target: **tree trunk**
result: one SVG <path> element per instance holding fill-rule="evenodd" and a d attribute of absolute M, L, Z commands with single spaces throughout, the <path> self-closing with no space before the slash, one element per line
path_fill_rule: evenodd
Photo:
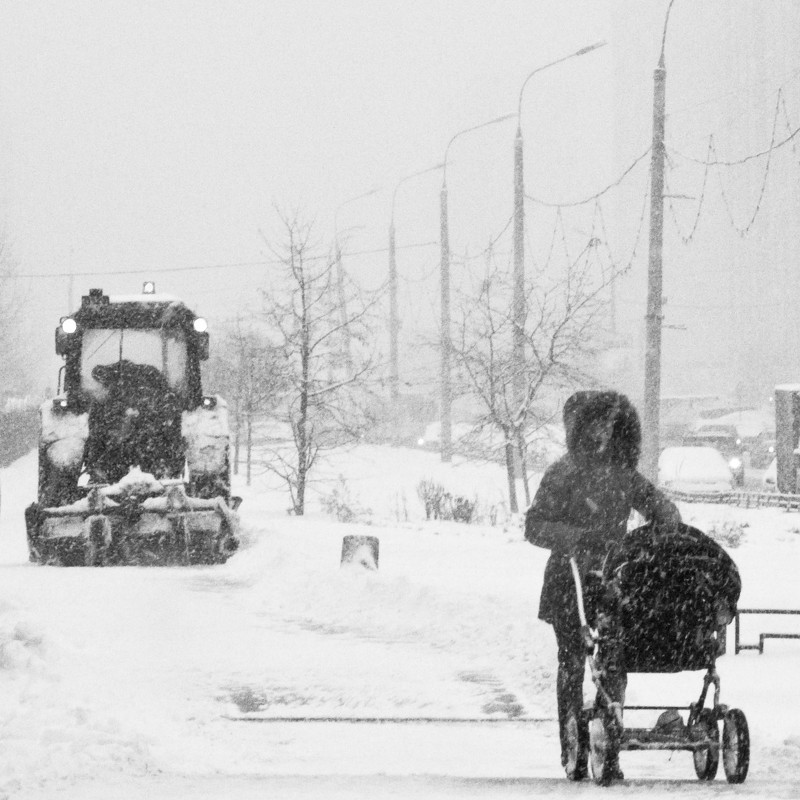
<path fill-rule="evenodd" d="M 304 516 L 304 501 L 307 469 L 305 463 L 305 459 L 301 458 L 299 462 L 297 478 L 295 513 L 298 516 Z"/>
<path fill-rule="evenodd" d="M 506 464 L 509 492 L 509 503 L 511 513 L 518 513 L 518 505 L 516 489 L 515 469 L 514 458 L 514 447 L 512 441 L 506 438 L 505 445 Z"/>
<path fill-rule="evenodd" d="M 525 442 L 521 430 L 518 430 L 516 435 L 517 443 L 517 449 L 519 457 L 520 474 L 522 478 L 525 498 L 526 508 L 530 505 L 531 501 L 530 492 L 526 462 L 526 455 Z"/>
<path fill-rule="evenodd" d="M 252 414 L 248 411 L 246 424 L 247 426 L 246 462 L 246 485 L 250 487 L 251 483 L 252 457 Z"/>
<path fill-rule="evenodd" d="M 235 403 L 235 419 L 234 442 L 233 475 L 239 475 L 240 446 L 241 420 L 240 402 L 237 395 Z"/>

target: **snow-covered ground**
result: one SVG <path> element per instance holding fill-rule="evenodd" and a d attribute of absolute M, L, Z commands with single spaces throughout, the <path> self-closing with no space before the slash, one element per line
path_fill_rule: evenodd
<path fill-rule="evenodd" d="M 750 724 L 753 750 L 750 775 L 743 787 L 728 786 L 721 774 L 713 785 L 697 782 L 689 753 L 622 753 L 626 781 L 609 789 L 566 783 L 559 764 L 554 702 L 555 647 L 551 629 L 535 618 L 546 553 L 523 542 L 518 520 L 509 520 L 504 504 L 505 480 L 500 467 L 463 462 L 443 465 L 433 453 L 366 446 L 341 454 L 320 470 L 306 518 L 291 517 L 287 493 L 260 475 L 249 488 L 237 478 L 245 545 L 224 567 L 63 569 L 28 565 L 22 511 L 36 494 L 36 458 L 32 453 L 0 473 L 0 795 L 23 798 L 328 797 L 526 797 L 565 792 L 696 797 L 722 792 L 740 797 L 800 797 L 800 640 L 768 641 L 765 654 L 733 654 L 733 626 L 729 632 L 729 654 L 718 662 L 724 703 L 744 709 Z M 741 607 L 800 608 L 800 513 L 683 504 L 684 519 L 698 527 L 744 534 L 730 551 L 744 578 Z M 630 676 L 628 704 L 687 704 L 700 694 L 701 673 Z M 427 521 L 415 488 L 423 478 L 437 481 L 454 494 L 478 499 L 480 524 Z M 341 539 L 350 533 L 379 537 L 379 570 L 340 567 Z M 800 631 L 800 618 L 743 618 L 742 640 L 753 644 L 761 631 Z M 357 516 L 346 524 L 323 512 L 320 500 L 335 489 Z M 405 719 L 389 723 L 330 721 L 376 717 Z M 642 712 L 644 726 L 655 721 Z"/>

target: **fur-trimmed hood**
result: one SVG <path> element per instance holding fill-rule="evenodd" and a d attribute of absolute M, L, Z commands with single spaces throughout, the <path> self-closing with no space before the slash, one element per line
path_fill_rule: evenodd
<path fill-rule="evenodd" d="M 579 391 L 570 396 L 564 405 L 563 416 L 568 453 L 580 464 L 612 464 L 631 469 L 636 469 L 641 451 L 641 427 L 638 414 L 634 406 L 626 396 L 614 391 Z M 597 444 L 588 433 L 588 427 L 598 421 L 606 421 L 612 425 L 611 438 L 606 449 L 599 453 Z"/>

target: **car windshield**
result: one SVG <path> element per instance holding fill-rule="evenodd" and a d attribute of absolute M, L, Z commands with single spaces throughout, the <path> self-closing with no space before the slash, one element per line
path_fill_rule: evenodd
<path fill-rule="evenodd" d="M 84 330 L 82 342 L 81 381 L 83 389 L 92 397 L 103 398 L 106 390 L 91 374 L 96 365 L 112 365 L 123 359 L 139 364 L 154 366 L 159 370 L 173 389 L 182 394 L 187 391 L 187 348 L 184 332 L 179 329 L 119 329 L 100 328 Z"/>

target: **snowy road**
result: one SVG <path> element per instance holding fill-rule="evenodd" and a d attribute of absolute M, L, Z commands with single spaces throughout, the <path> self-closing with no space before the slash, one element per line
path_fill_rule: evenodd
<path fill-rule="evenodd" d="M 26 564 L 22 510 L 35 494 L 35 457 L 29 456 L 2 472 L 3 504 L 0 513 L 0 686 L 6 699 L 0 712 L 0 789 L 19 800 L 119 798 L 249 797 L 525 797 L 564 793 L 675 796 L 799 797 L 800 725 L 760 742 L 747 784 L 731 788 L 721 776 L 712 786 L 695 781 L 689 754 L 639 753 L 624 756 L 625 782 L 610 790 L 567 784 L 560 772 L 552 704 L 552 635 L 535 620 L 537 553 L 533 548 L 464 528 L 437 535 L 416 528 L 380 529 L 382 562 L 379 574 L 338 569 L 342 533 L 357 529 L 326 522 L 283 522 L 252 493 L 241 508 L 249 545 L 221 568 L 46 569 Z M 747 695 L 757 708 L 742 703 L 758 730 L 769 725 L 771 705 L 784 697 L 797 708 L 797 648 L 759 662 L 751 655 L 726 660 L 733 670 L 723 691 L 739 698 L 763 667 L 781 665 L 780 675 L 795 674 L 789 686 L 769 685 Z M 488 723 L 369 724 L 275 721 L 282 717 L 476 717 Z M 633 695 L 650 687 L 632 682 Z M 687 701 L 700 691 L 695 679 Z"/>

